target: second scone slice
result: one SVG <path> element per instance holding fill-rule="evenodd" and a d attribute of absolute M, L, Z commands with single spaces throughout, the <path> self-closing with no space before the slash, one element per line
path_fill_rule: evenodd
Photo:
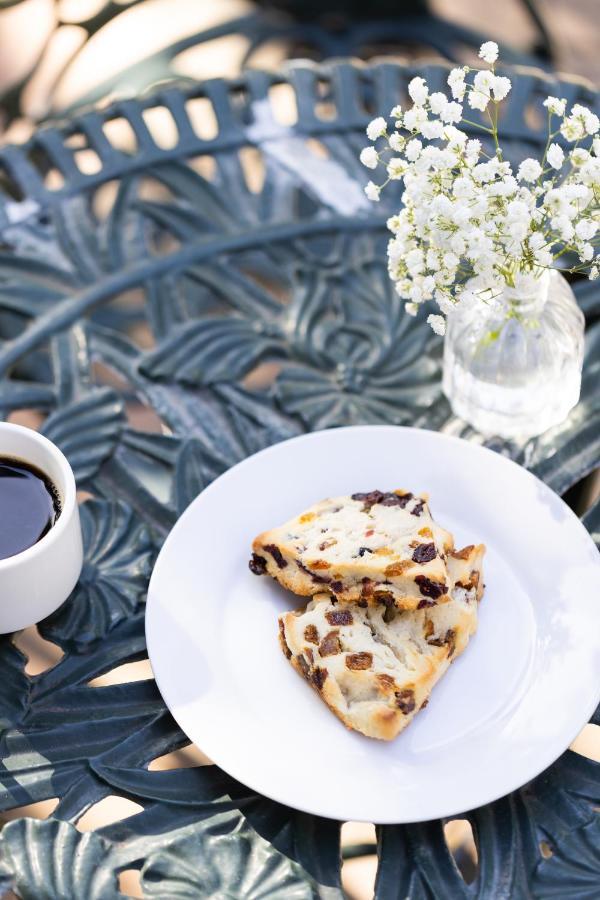
<path fill-rule="evenodd" d="M 483 588 L 481 569 L 484 546 L 469 547 L 448 559 L 452 583 L 452 597 L 449 603 L 415 611 L 400 611 L 394 608 L 361 608 L 354 604 L 337 604 L 330 594 L 315 595 L 304 609 L 282 615 L 279 620 L 281 646 L 284 653 L 296 670 L 308 681 L 334 713 L 345 725 L 369 737 L 390 740 L 406 727 L 427 701 L 433 687 L 456 657 L 462 653 L 477 626 L 477 607 Z"/>
<path fill-rule="evenodd" d="M 322 500 L 283 525 L 261 534 L 253 541 L 253 555 L 249 566 L 255 574 L 268 574 L 299 596 L 310 596 L 328 589 L 343 603 L 357 601 L 363 606 L 395 606 L 402 609 L 419 609 L 449 600 L 446 558 L 453 545 L 452 535 L 434 522 L 429 509 L 427 496 L 400 490 L 386 493 L 376 490 Z"/>

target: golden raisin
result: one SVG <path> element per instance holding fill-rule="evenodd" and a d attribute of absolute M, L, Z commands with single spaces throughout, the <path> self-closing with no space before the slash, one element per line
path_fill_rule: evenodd
<path fill-rule="evenodd" d="M 314 624 L 310 624 L 305 627 L 304 633 L 304 638 L 308 643 L 317 644 L 319 643 L 319 637 L 318 630 Z"/>
<path fill-rule="evenodd" d="M 368 669 L 372 666 L 373 658 L 372 654 L 368 652 L 359 652 L 361 653 L 347 654 L 345 662 L 348 669 L 355 670 L 363 670 Z"/>

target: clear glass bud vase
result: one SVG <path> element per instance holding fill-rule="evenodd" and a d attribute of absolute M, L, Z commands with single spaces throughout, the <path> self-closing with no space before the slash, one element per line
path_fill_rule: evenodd
<path fill-rule="evenodd" d="M 452 311 L 448 317 L 444 349 L 443 389 L 455 413 L 482 433 L 509 438 L 524 438 L 534 436 L 563 421 L 579 399 L 584 346 L 584 318 L 569 284 L 558 270 L 543 270 L 542 274 L 521 276 L 514 288 L 507 288 L 488 308 L 481 302 Z"/>

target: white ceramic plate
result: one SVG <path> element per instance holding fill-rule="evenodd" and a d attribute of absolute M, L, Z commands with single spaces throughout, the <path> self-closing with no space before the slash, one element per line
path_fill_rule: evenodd
<path fill-rule="evenodd" d="M 331 430 L 303 436 L 268 448 L 229 470 L 198 496 L 175 526 L 159 556 L 150 584 L 146 621 L 149 654 L 161 694 L 183 731 L 220 767 L 256 791 L 298 809 L 333 818 L 384 823 L 412 822 L 447 816 L 488 803 L 529 781 L 554 761 L 577 735 L 597 705 L 600 679 L 600 562 L 595 546 L 578 519 L 551 490 L 525 470 L 500 455 L 470 443 L 428 431 L 396 427 L 374 426 Z M 458 546 L 483 541 L 488 547 L 485 564 L 486 594 L 481 604 L 478 634 L 433 691 L 430 704 L 393 743 L 378 742 L 346 730 L 285 660 L 278 643 L 277 615 L 300 602 L 267 577 L 255 577 L 247 567 L 254 535 L 281 522 L 323 497 L 398 487 L 430 491 L 433 514 L 454 533 Z"/>

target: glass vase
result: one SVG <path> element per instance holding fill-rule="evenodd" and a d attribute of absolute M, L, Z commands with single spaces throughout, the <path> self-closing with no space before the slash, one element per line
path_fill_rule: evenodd
<path fill-rule="evenodd" d="M 481 302 L 453 310 L 448 317 L 444 349 L 443 389 L 455 414 L 484 434 L 513 439 L 532 437 L 563 421 L 579 399 L 584 345 L 584 318 L 570 286 L 558 270 L 543 270 L 542 274 L 521 276 L 515 288 L 506 288 L 501 296 L 488 306 Z"/>

